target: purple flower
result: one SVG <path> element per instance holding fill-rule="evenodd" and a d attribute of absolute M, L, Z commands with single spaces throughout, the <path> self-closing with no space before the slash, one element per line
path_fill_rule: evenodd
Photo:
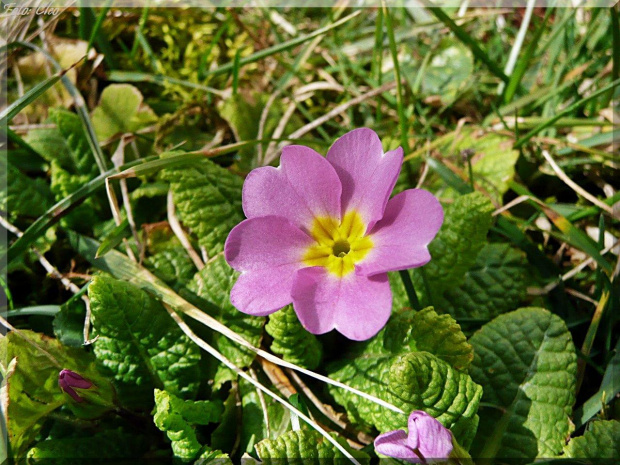
<path fill-rule="evenodd" d="M 63 369 L 59 374 L 58 384 L 61 389 L 68 394 L 77 402 L 82 402 L 83 400 L 73 388 L 84 389 L 90 389 L 93 385 L 92 383 L 73 371 L 67 369 Z"/>
<path fill-rule="evenodd" d="M 453 450 L 452 433 L 433 417 L 422 411 L 413 411 L 409 417 L 408 422 L 408 433 L 402 430 L 391 431 L 380 435 L 376 438 L 374 443 L 376 451 L 384 455 L 414 463 L 427 463 L 434 460 L 446 460 Z"/>
<path fill-rule="evenodd" d="M 376 334 L 386 323 L 390 315 L 392 298 L 387 272 L 421 266 L 431 260 L 427 247 L 443 223 L 443 210 L 437 199 L 427 191 L 419 189 L 407 190 L 389 199 L 403 163 L 402 147 L 384 154 L 380 139 L 373 130 L 362 128 L 347 133 L 335 142 L 325 157 L 304 146 L 284 147 L 279 168 L 263 167 L 254 170 L 247 176 L 243 189 L 243 208 L 247 218 L 230 232 L 225 245 L 225 257 L 230 265 L 241 274 L 231 292 L 231 303 L 242 312 L 258 316 L 268 315 L 291 303 L 304 327 L 313 334 L 322 334 L 335 329 L 352 340 L 365 340 Z"/>

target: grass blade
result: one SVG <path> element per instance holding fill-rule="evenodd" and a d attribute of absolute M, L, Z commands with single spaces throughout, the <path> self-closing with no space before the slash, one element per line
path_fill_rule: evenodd
<path fill-rule="evenodd" d="M 0 127 L 6 127 L 9 121 L 13 118 L 23 109 L 34 101 L 60 80 L 69 69 L 61 71 L 39 83 L 36 85 L 22 96 L 5 108 L 0 114 Z"/>
<path fill-rule="evenodd" d="M 515 149 L 520 148 L 534 136 L 540 132 L 554 124 L 557 121 L 563 117 L 570 114 L 583 106 L 587 103 L 597 98 L 601 95 L 614 88 L 620 84 L 620 79 L 616 79 L 607 85 L 588 96 L 571 105 L 564 110 L 558 113 L 553 117 L 542 123 L 531 130 L 524 136 L 517 141 L 514 146 Z"/>
<path fill-rule="evenodd" d="M 90 195 L 104 186 L 107 177 L 116 173 L 121 169 L 126 169 L 137 164 L 145 162 L 142 160 L 137 160 L 117 168 L 112 169 L 97 176 L 79 189 L 58 202 L 28 227 L 21 237 L 20 237 L 8 248 L 8 261 L 11 261 L 18 257 L 25 251 L 42 235 L 53 225 L 58 222 L 61 218 L 87 198 Z"/>
<path fill-rule="evenodd" d="M 258 61 L 262 59 L 280 52 L 288 50 L 292 48 L 338 27 L 359 15 L 362 11 L 357 11 L 339 20 L 328 26 L 321 28 L 310 34 L 290 40 L 254 53 L 247 57 L 241 58 L 239 61 L 239 67 Z M 205 76 L 217 75 L 232 71 L 234 63 L 230 62 L 205 73 Z"/>

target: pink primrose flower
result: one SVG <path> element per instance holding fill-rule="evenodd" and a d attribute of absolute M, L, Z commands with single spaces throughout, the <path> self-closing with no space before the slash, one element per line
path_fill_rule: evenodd
<path fill-rule="evenodd" d="M 73 371 L 66 369 L 62 369 L 59 374 L 58 382 L 60 389 L 68 394 L 77 402 L 81 402 L 84 400 L 80 396 L 73 388 L 84 389 L 89 389 L 94 385 L 89 381 Z"/>
<path fill-rule="evenodd" d="M 380 139 L 373 130 L 362 128 L 347 133 L 334 143 L 325 157 L 305 146 L 288 146 L 283 149 L 280 167 L 261 167 L 248 174 L 243 187 L 242 202 L 246 219 L 231 230 L 225 245 L 225 257 L 230 266 L 241 273 L 231 292 L 231 302 L 239 310 L 250 315 L 266 316 L 291 303 L 304 327 L 313 334 L 322 334 L 334 329 L 353 340 L 366 340 L 383 328 L 390 316 L 392 298 L 387 272 L 422 266 L 431 259 L 427 247 L 443 223 L 443 210 L 437 199 L 429 192 L 419 189 L 407 190 L 389 199 L 403 163 L 403 148 L 384 153 Z"/>
<path fill-rule="evenodd" d="M 453 449 L 451 432 L 437 420 L 423 411 L 413 411 L 409 417 L 408 422 L 408 433 L 402 430 L 396 430 L 379 435 L 374 442 L 375 450 L 384 455 L 413 463 L 429 463 L 433 461 L 447 460 Z"/>

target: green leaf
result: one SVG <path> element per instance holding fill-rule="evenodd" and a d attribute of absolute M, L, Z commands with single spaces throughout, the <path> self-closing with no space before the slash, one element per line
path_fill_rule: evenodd
<path fill-rule="evenodd" d="M 473 456 L 486 458 L 507 457 L 531 460 L 538 457 L 553 457 L 559 454 L 571 430 L 570 416 L 575 399 L 576 367 L 576 355 L 571 336 L 563 320 L 545 309 L 535 308 L 524 308 L 499 316 L 484 326 L 470 339 L 475 355 L 471 370 L 472 378 L 484 388 L 483 402 L 488 405 L 481 413 L 480 427 L 474 443 L 477 449 L 473 451 Z"/>
<path fill-rule="evenodd" d="M 257 444 L 256 449 L 259 457 L 265 465 L 282 463 L 282 459 L 286 459 L 286 463 L 302 463 L 299 459 L 314 459 L 318 464 L 319 459 L 323 460 L 327 459 L 332 460 L 338 459 L 338 463 L 344 462 L 345 456 L 330 442 L 318 432 L 314 430 L 299 430 L 285 433 L 274 440 L 267 439 Z M 345 440 L 335 435 L 332 435 L 352 456 L 359 460 L 366 461 L 370 458 L 365 452 L 351 449 L 348 445 Z"/>
<path fill-rule="evenodd" d="M 41 429 L 44 420 L 51 412 L 64 405 L 73 410 L 75 414 L 82 418 L 92 418 L 100 416 L 106 411 L 113 407 L 114 391 L 109 382 L 97 372 L 94 357 L 82 349 L 75 349 L 62 346 L 58 340 L 27 330 L 21 330 L 19 335 L 12 331 L 0 340 L 0 358 L 4 382 L 2 386 L 2 409 L 6 422 L 11 449 L 14 457 L 22 457 L 29 443 L 33 441 Z M 88 390 L 78 390 L 85 401 L 79 404 L 58 388 L 58 375 L 63 368 L 72 370 L 92 382 L 95 386 Z"/>
<path fill-rule="evenodd" d="M 71 165 L 62 165 L 62 167 L 72 173 L 88 175 L 88 179 L 96 176 L 99 172 L 96 165 L 93 162 L 93 158 L 87 135 L 85 131 L 82 123 L 78 115 L 62 109 L 52 109 L 50 112 L 50 119 L 56 123 L 57 129 L 65 141 L 71 157 Z"/>
<path fill-rule="evenodd" d="M 445 208 L 445 217 L 443 225 L 436 237 L 429 245 L 429 251 L 432 258 L 430 262 L 422 268 L 413 270 L 415 289 L 432 302 L 446 290 L 453 288 L 462 284 L 465 278 L 465 273 L 474 265 L 476 258 L 486 243 L 486 236 L 491 225 L 493 206 L 489 199 L 478 192 L 457 197 L 453 203 Z"/>
<path fill-rule="evenodd" d="M 143 103 L 143 97 L 140 91 L 135 87 L 129 84 L 111 84 L 103 90 L 99 103 L 92 114 L 92 121 L 97 137 L 101 140 L 106 140 L 117 134 L 131 133 L 156 121 L 156 116 L 149 106 Z"/>
<path fill-rule="evenodd" d="M 145 261 L 145 265 L 159 278 L 174 289 L 177 290 L 191 281 L 196 272 L 196 266 L 189 257 L 184 247 L 179 245 L 166 248 L 149 257 Z"/>
<path fill-rule="evenodd" d="M 573 438 L 564 448 L 564 456 L 576 459 L 614 459 L 617 461 L 620 457 L 620 450 L 617 448 L 620 443 L 620 422 L 615 420 L 607 421 L 594 421 L 590 423 L 587 430 L 583 436 Z"/>
<path fill-rule="evenodd" d="M 161 304 L 146 292 L 126 282 L 102 276 L 95 276 L 92 281 L 88 291 L 90 299 L 94 334 L 100 336 L 93 345 L 95 354 L 100 362 L 118 382 L 134 385 L 152 387 L 163 387 L 173 394 L 187 398 L 195 396 L 199 383 L 198 364 L 200 360 L 200 349 L 190 341 L 173 321 Z"/>
<path fill-rule="evenodd" d="M 429 64 L 423 72 L 422 83 L 422 90 L 425 95 L 435 95 L 439 96 L 443 105 L 449 105 L 455 100 L 463 90 L 467 82 L 470 80 L 474 70 L 472 53 L 468 48 L 458 42 L 448 39 L 444 39 L 438 51 L 432 58 Z M 411 86 L 418 77 L 418 73 L 410 73 L 409 76 Z"/>
<path fill-rule="evenodd" d="M 165 169 L 161 173 L 162 177 L 169 182 L 180 219 L 196 236 L 200 245 L 205 247 L 209 256 L 213 256 L 222 251 L 224 242 L 228 234 L 233 227 L 244 219 L 241 204 L 242 179 L 217 165 L 209 160 L 204 160 L 191 165 Z"/>
<path fill-rule="evenodd" d="M 317 338 L 306 330 L 299 321 L 292 305 L 288 305 L 283 309 L 270 315 L 268 324 L 265 327 L 266 331 L 273 337 L 273 341 L 271 345 L 271 350 L 276 354 L 282 355 L 283 359 L 290 362 L 311 370 L 317 368 L 322 358 L 322 347 Z"/>
<path fill-rule="evenodd" d="M 458 323 L 450 315 L 438 315 L 431 306 L 414 314 L 411 321 L 412 327 L 405 330 L 415 342 L 417 350 L 428 352 L 447 362 L 453 367 L 459 370 L 467 369 L 474 358 L 473 347 L 469 344 Z M 395 334 L 389 334 L 390 340 L 387 344 L 393 344 L 399 339 L 393 339 Z"/>
<path fill-rule="evenodd" d="M 205 425 L 219 421 L 223 412 L 223 406 L 221 402 L 205 401 L 185 401 L 167 392 L 155 389 L 155 406 L 154 423 L 160 430 L 165 432 L 170 440 L 174 456 L 186 460 L 195 459 L 203 447 L 198 441 L 195 430 L 193 425 Z"/>
<path fill-rule="evenodd" d="M 52 178 L 51 189 L 57 200 L 62 200 L 69 196 L 88 183 L 91 179 L 89 175 L 74 175 L 65 170 L 56 162 L 52 162 L 51 171 Z M 88 231 L 98 220 L 97 207 L 94 196 L 91 196 L 85 200 L 83 204 L 79 205 L 64 217 L 61 220 L 62 226 L 82 232 Z"/>
<path fill-rule="evenodd" d="M 391 367 L 388 378 L 388 400 L 407 413 L 416 410 L 422 410 L 430 414 L 448 428 L 452 429 L 457 441 L 464 446 L 468 447 L 478 422 L 476 414 L 482 394 L 482 388 L 471 379 L 466 373 L 455 370 L 446 362 L 427 352 L 414 352 L 401 356 Z M 381 432 L 406 427 L 406 417 L 391 413 L 376 416 L 377 427 Z"/>
<path fill-rule="evenodd" d="M 458 142 L 450 148 L 455 152 L 460 152 L 464 150 L 472 151 L 472 167 L 475 183 L 483 188 L 498 205 L 502 203 L 503 196 L 507 191 L 515 173 L 515 165 L 519 156 L 519 151 L 512 149 L 513 140 L 510 136 L 506 136 L 495 133 L 487 133 L 471 128 L 462 131 L 459 135 Z"/>
<path fill-rule="evenodd" d="M 4 211 L 9 212 L 11 221 L 20 216 L 36 217 L 45 213 L 52 203 L 52 197 L 50 189 L 46 181 L 41 178 L 32 178 L 24 174 L 10 163 L 9 164 L 3 156 L 1 163 L 0 170 L 0 183 L 7 187 L 0 192 L 0 208 Z"/>
<path fill-rule="evenodd" d="M 202 309 L 236 333 L 242 336 L 255 347 L 259 346 L 262 335 L 262 328 L 265 318 L 249 316 L 236 309 L 230 302 L 230 292 L 238 276 L 237 272 L 230 268 L 223 255 L 219 254 L 218 256 L 209 261 L 201 271 L 195 275 L 194 280 L 188 285 L 188 289 L 204 300 L 208 308 Z M 253 352 L 241 347 L 226 337 L 218 333 L 214 333 L 211 341 L 216 349 L 236 365 L 243 368 L 249 366 L 256 356 Z"/>
<path fill-rule="evenodd" d="M 60 311 L 55 316 L 53 322 L 54 333 L 60 342 L 66 346 L 79 348 L 83 346 L 84 342 L 83 331 L 86 311 L 84 303 L 81 299 L 71 299 L 62 306 Z"/>
<path fill-rule="evenodd" d="M 27 452 L 28 463 L 35 463 L 61 465 L 74 465 L 78 460 L 99 461 L 104 460 L 135 459 L 146 451 L 148 444 L 142 435 L 120 429 L 107 430 L 84 437 L 72 437 L 53 439 L 47 439 L 38 443 Z"/>
<path fill-rule="evenodd" d="M 369 341 L 358 345 L 342 359 L 327 366 L 328 374 L 337 380 L 399 406 L 407 413 L 418 408 L 437 416 L 448 427 L 461 428 L 466 423 L 475 430 L 475 413 L 481 391 L 466 374 L 454 369 L 451 364 L 461 368 L 466 368 L 472 358 L 472 349 L 456 322 L 448 315 L 439 315 L 430 307 L 418 312 L 410 311 L 394 314 L 384 329 Z M 369 426 L 374 426 L 383 431 L 406 426 L 406 416 L 394 414 L 375 404 L 341 389 L 330 387 L 330 391 L 337 402 L 345 407 L 351 421 Z M 408 373 L 405 366 L 415 366 L 417 373 Z M 466 446 L 466 441 L 457 435 L 457 440 Z M 412 391 L 407 395 L 402 393 L 407 390 Z"/>
<path fill-rule="evenodd" d="M 507 244 L 486 244 L 478 256 L 474 265 L 465 275 L 465 280 L 461 286 L 446 290 L 437 303 L 438 307 L 457 318 L 470 318 L 491 319 L 500 314 L 512 310 L 518 306 L 525 296 L 527 284 L 527 271 L 525 255 L 520 251 L 511 247 Z"/>

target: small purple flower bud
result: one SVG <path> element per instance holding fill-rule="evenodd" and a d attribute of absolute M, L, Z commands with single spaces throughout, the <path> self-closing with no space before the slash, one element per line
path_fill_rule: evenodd
<path fill-rule="evenodd" d="M 376 438 L 374 443 L 376 451 L 384 455 L 403 460 L 410 463 L 428 463 L 435 461 L 448 459 L 453 448 L 451 432 L 433 417 L 422 411 L 413 411 L 409 417 L 408 422 L 408 433 L 402 430 L 391 431 L 380 435 Z"/>
<path fill-rule="evenodd" d="M 66 392 L 68 394 L 77 402 L 83 402 L 83 400 L 73 388 L 84 389 L 89 389 L 94 385 L 89 381 L 73 371 L 64 368 L 59 374 L 58 384 L 62 391 Z"/>

